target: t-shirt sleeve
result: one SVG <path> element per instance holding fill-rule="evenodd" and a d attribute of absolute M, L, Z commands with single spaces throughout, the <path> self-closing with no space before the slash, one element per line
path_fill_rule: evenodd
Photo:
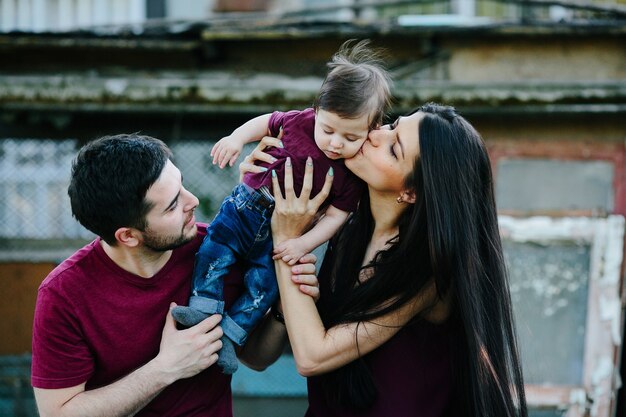
<path fill-rule="evenodd" d="M 276 111 L 271 114 L 269 123 L 268 128 L 270 132 L 272 137 L 277 137 L 280 131 L 281 126 L 283 125 L 286 113 L 278 111 Z"/>
<path fill-rule="evenodd" d="M 72 311 L 72 307 L 53 289 L 45 287 L 41 287 L 38 294 L 35 310 L 33 327 L 31 383 L 35 388 L 52 389 L 68 388 L 79 385 L 87 381 L 93 373 L 94 367 L 94 359 L 81 333 L 80 327 Z"/>
<path fill-rule="evenodd" d="M 347 212 L 354 212 L 357 208 L 363 192 L 365 191 L 365 185 L 361 180 L 352 174 L 349 174 L 346 178 L 340 190 L 335 195 L 330 204 L 340 210 Z"/>

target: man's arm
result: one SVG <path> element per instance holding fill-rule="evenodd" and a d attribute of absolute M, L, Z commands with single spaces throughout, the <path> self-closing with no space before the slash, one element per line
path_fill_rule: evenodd
<path fill-rule="evenodd" d="M 61 389 L 34 389 L 38 410 L 42 417 L 55 416 L 71 417 L 104 416 L 110 417 L 123 416 L 132 416 L 145 406 L 165 388 L 177 380 L 193 376 L 217 362 L 217 352 L 221 347 L 222 330 L 218 326 L 221 316 L 215 315 L 209 317 L 194 327 L 183 330 L 177 330 L 173 316 L 168 312 L 162 335 L 159 353 L 154 359 L 123 378 L 107 386 L 92 390 L 85 391 L 85 383 L 73 387 Z"/>
<path fill-rule="evenodd" d="M 265 316 L 260 324 L 251 332 L 245 345 L 238 353 L 238 359 L 248 367 L 257 371 L 262 371 L 275 362 L 281 355 L 288 342 L 287 332 L 284 324 L 275 319 L 271 309 Z M 275 305 L 272 309 L 277 308 Z"/>

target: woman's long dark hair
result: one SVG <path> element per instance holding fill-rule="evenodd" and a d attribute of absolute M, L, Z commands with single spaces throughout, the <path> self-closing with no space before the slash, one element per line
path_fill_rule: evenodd
<path fill-rule="evenodd" d="M 498 228 L 490 162 L 483 141 L 474 128 L 451 107 L 428 104 L 416 110 L 424 113 L 418 128 L 420 154 L 405 185 L 416 190 L 416 203 L 402 214 L 399 224 L 399 233 L 387 250 L 379 252 L 369 267 L 373 268 L 373 277 L 363 282 L 359 282 L 363 258 L 374 229 L 374 223 L 369 205 L 369 197 L 365 195 L 358 210 L 329 246 L 329 252 L 321 274 L 329 273 L 331 285 L 323 285 L 319 305 L 320 313 L 327 329 L 339 323 L 370 321 L 400 307 L 419 293 L 434 278 L 439 298 L 448 297 L 452 302 L 451 322 L 455 389 L 455 402 L 459 403 L 456 415 L 490 417 L 527 416 L 523 379 L 518 352 L 507 277 Z M 377 391 L 365 359 L 360 359 L 323 376 L 328 401 L 353 408 L 367 408 L 376 400 Z"/>

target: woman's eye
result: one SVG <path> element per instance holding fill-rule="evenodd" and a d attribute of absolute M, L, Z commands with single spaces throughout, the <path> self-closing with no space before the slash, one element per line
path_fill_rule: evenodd
<path fill-rule="evenodd" d="M 393 156 L 391 157 L 397 158 L 396 154 L 392 145 L 390 148 L 390 154 Z"/>

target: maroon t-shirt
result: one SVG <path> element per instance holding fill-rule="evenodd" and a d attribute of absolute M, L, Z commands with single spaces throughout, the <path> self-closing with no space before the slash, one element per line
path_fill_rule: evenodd
<path fill-rule="evenodd" d="M 334 177 L 331 191 L 324 205 L 329 204 L 342 211 L 351 212 L 356 210 L 361 194 L 364 189 L 362 181 L 349 171 L 345 166 L 343 159 L 331 160 L 319 149 L 314 140 L 315 110 L 310 108 L 302 111 L 293 110 L 288 112 L 275 112 L 270 116 L 269 129 L 273 136 L 278 136 L 281 125 L 283 129 L 282 141 L 285 148 L 270 148 L 266 151 L 277 159 L 271 164 L 260 162 L 259 165 L 269 168 L 266 172 L 258 173 L 246 173 L 243 182 L 255 189 L 266 186 L 271 190 L 272 184 L 271 171 L 275 169 L 283 192 L 284 167 L 287 157 L 291 157 L 293 170 L 294 186 L 295 191 L 299 194 L 303 183 L 306 158 L 311 156 L 314 166 L 313 184 L 311 196 L 315 196 L 323 187 L 327 171 L 332 167 L 334 172 Z"/>
<path fill-rule="evenodd" d="M 454 385 L 452 365 L 451 338 L 451 327 L 449 323 L 435 324 L 422 320 L 403 328 L 387 342 L 365 356 L 365 360 L 369 367 L 378 391 L 377 399 L 371 408 L 364 410 L 356 410 L 327 404 L 323 387 L 323 379 L 319 377 L 309 377 L 307 381 L 309 406 L 305 417 L 377 417 L 400 416 L 427 417 L 444 417 L 452 415 L 452 394 Z M 334 255 L 328 252 L 319 277 L 321 287 L 330 285 L 330 271 Z"/>
<path fill-rule="evenodd" d="M 198 235 L 191 243 L 174 250 L 166 265 L 151 279 L 139 277 L 122 269 L 107 256 L 98 239 L 82 248 L 52 271 L 40 285 L 35 311 L 33 334 L 32 385 L 37 388 L 56 389 L 76 386 L 86 381 L 87 390 L 107 385 L 128 374 L 155 357 L 159 350 L 162 330 L 170 302 L 187 305 L 191 288 L 191 278 L 195 254 L 206 233 L 206 225 L 198 225 Z M 223 417 L 232 416 L 230 376 L 223 375 L 215 364 L 194 377 L 177 381 L 162 392 L 136 416 L 210 416 Z M 242 291 L 241 272 L 234 269 L 225 280 L 225 298 L 227 307 Z"/>
<path fill-rule="evenodd" d="M 371 408 L 366 410 L 355 410 L 326 404 L 320 378 L 310 376 L 307 381 L 309 406 L 305 417 L 376 417 L 399 416 L 430 417 L 443 417 L 451 415 L 452 392 L 453 386 L 448 324 L 437 325 L 422 321 L 411 326 L 403 328 L 394 337 L 374 351 L 367 355 L 366 361 L 369 365 L 378 390 L 377 400 Z"/>

